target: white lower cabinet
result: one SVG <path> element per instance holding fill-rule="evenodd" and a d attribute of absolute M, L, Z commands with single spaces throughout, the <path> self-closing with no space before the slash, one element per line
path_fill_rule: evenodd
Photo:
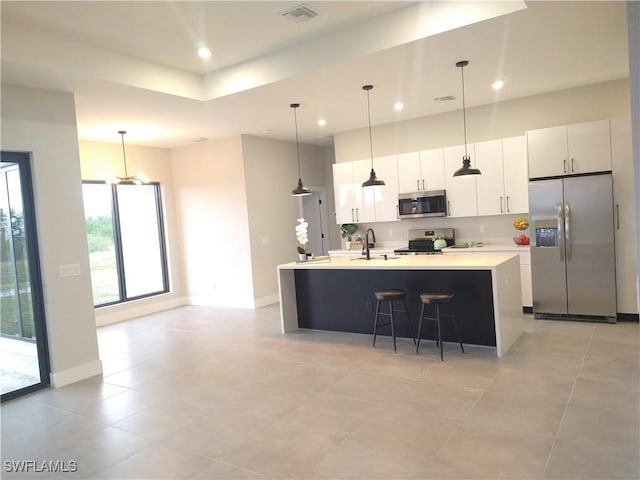
<path fill-rule="evenodd" d="M 463 144 L 459 146 L 448 147 L 443 149 L 445 172 L 445 181 L 447 201 L 447 208 L 448 216 L 453 217 L 460 217 L 477 216 L 478 212 L 477 205 L 477 197 L 476 176 L 472 175 L 453 177 L 455 171 L 462 167 L 462 160 L 465 153 L 465 148 Z M 471 165 L 475 166 L 474 162 L 475 154 L 474 145 L 468 145 L 467 150 L 468 154 L 471 158 Z"/>

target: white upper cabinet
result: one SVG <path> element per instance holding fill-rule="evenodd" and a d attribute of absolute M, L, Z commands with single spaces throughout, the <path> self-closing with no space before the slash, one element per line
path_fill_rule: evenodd
<path fill-rule="evenodd" d="M 421 180 L 422 178 L 419 152 L 410 152 L 410 153 L 397 154 L 398 182 L 400 193 L 411 193 L 421 190 Z"/>
<path fill-rule="evenodd" d="M 370 167 L 370 160 L 362 160 L 358 161 L 333 164 L 335 208 L 336 210 L 336 224 L 348 223 L 367 222 L 375 221 L 375 216 L 374 195 L 372 189 L 362 189 L 361 184 L 369 177 Z"/>
<path fill-rule="evenodd" d="M 598 121 L 527 131 L 527 138 L 529 178 L 536 178 L 605 171 L 611 170 L 610 136 L 610 125 L 609 120 L 600 120 Z"/>
<path fill-rule="evenodd" d="M 334 188 L 334 193 L 337 224 L 350 223 L 368 223 L 378 221 L 391 221 L 398 220 L 397 211 L 397 200 L 398 194 L 397 179 L 397 166 L 395 156 L 374 158 L 374 167 L 378 178 L 385 181 L 385 186 L 362 188 L 362 183 L 369 178 L 371 167 L 371 159 L 333 164 Z"/>
<path fill-rule="evenodd" d="M 435 190 L 441 190 L 445 188 L 443 150 L 442 148 L 441 148 L 401 154 L 397 156 L 398 167 L 399 193 L 411 193 L 420 191 Z"/>
<path fill-rule="evenodd" d="M 444 153 L 442 148 L 426 150 L 419 152 L 420 159 L 421 175 L 420 190 L 441 190 L 445 189 Z"/>
<path fill-rule="evenodd" d="M 529 209 L 528 194 L 528 176 L 526 142 L 526 136 L 522 136 L 506 138 L 502 139 L 502 151 L 504 178 L 505 208 L 505 213 L 513 214 L 520 213 L 528 213 Z"/>
<path fill-rule="evenodd" d="M 374 166 L 377 178 L 385 182 L 385 186 L 368 187 L 363 190 L 373 190 L 375 209 L 375 221 L 379 222 L 390 221 L 399 221 L 398 210 L 398 166 L 396 156 L 392 156 L 378 157 L 374 158 Z"/>
<path fill-rule="evenodd" d="M 636 247 L 637 238 L 636 231 L 637 218 L 634 201 L 634 185 L 632 148 L 631 121 L 629 117 L 611 120 L 612 181 L 613 181 L 616 262 L 617 311 L 623 313 L 638 314 L 636 283 L 637 274 Z"/>
<path fill-rule="evenodd" d="M 481 175 L 476 177 L 477 193 L 477 215 L 498 215 L 506 212 L 506 197 L 504 189 L 503 154 L 501 140 L 492 140 L 494 141 L 481 142 L 475 144 L 475 166 L 481 171 Z"/>
<path fill-rule="evenodd" d="M 465 151 L 464 145 L 449 147 L 443 149 L 444 158 L 445 182 L 448 216 L 453 217 L 457 217 L 476 216 L 478 212 L 477 205 L 477 197 L 476 176 L 472 175 L 453 177 L 454 172 L 462 166 L 462 161 Z M 474 145 L 467 145 L 468 154 L 471 158 L 471 165 L 475 167 L 475 156 Z"/>

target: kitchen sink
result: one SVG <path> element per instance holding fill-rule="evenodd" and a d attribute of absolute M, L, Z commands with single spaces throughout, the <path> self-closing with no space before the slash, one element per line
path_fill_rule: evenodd
<path fill-rule="evenodd" d="M 400 258 L 400 256 L 382 255 L 372 255 L 369 260 L 391 260 Z M 349 260 L 367 260 L 366 257 L 362 256 L 364 257 L 358 257 L 352 258 Z"/>

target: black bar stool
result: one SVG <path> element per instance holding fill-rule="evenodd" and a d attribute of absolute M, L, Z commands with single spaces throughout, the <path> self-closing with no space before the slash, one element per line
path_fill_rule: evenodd
<path fill-rule="evenodd" d="M 460 333 L 453 310 L 453 303 L 454 295 L 449 293 L 421 293 L 420 298 L 422 304 L 418 329 L 416 348 L 416 355 L 419 352 L 420 338 L 423 320 L 428 320 L 436 323 L 436 346 L 440 345 L 441 362 L 443 359 L 443 345 L 441 333 L 441 317 L 449 317 L 452 321 L 458 341 L 461 347 L 462 352 L 464 353 L 464 348 L 462 342 Z M 425 316 L 425 305 L 433 305 L 435 317 Z M 444 304 L 449 304 L 451 313 L 447 314 L 440 313 L 440 306 Z"/>
<path fill-rule="evenodd" d="M 408 309 L 405 301 L 406 293 L 404 290 L 398 289 L 389 289 L 374 292 L 377 301 L 373 333 L 373 348 L 375 345 L 378 326 L 383 326 L 390 325 L 393 342 L 394 352 L 396 352 L 396 344 L 394 312 L 404 312 L 408 323 L 404 327 L 409 326 L 414 343 L 416 344 L 415 336 L 408 313 Z M 378 325 L 380 316 L 386 316 L 390 317 L 390 322 L 382 325 Z M 389 313 L 381 312 L 380 308 L 383 302 L 389 302 Z M 394 308 L 394 302 L 401 302 L 405 310 L 398 310 Z"/>

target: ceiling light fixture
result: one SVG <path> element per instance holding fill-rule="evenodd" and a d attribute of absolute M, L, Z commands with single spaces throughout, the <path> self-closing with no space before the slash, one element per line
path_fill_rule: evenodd
<path fill-rule="evenodd" d="M 456 62 L 456 66 L 461 69 L 462 87 L 462 106 L 463 118 L 464 140 L 464 144 L 465 152 L 463 158 L 463 166 L 454 172 L 453 176 L 480 175 L 481 173 L 479 169 L 471 167 L 471 160 L 467 152 L 467 142 L 466 119 L 465 93 L 464 86 L 464 67 L 470 63 L 466 60 Z"/>
<path fill-rule="evenodd" d="M 138 185 L 142 184 L 149 183 L 149 178 L 145 174 L 140 172 L 134 176 L 129 176 L 127 166 L 126 156 L 124 140 L 124 136 L 127 132 L 123 130 L 117 132 L 121 135 L 123 153 L 124 173 L 125 173 L 124 177 L 114 176 L 107 180 L 107 183 L 112 184 L 133 184 Z"/>
<path fill-rule="evenodd" d="M 500 90 L 504 86 L 504 82 L 501 80 L 495 80 L 497 81 L 493 82 L 492 87 L 494 90 Z"/>
<path fill-rule="evenodd" d="M 299 177 L 297 186 L 291 193 L 292 196 L 304 196 L 311 195 L 312 192 L 305 188 L 301 179 L 301 170 L 300 153 L 298 133 L 297 117 L 296 110 L 300 105 L 297 103 L 293 103 L 289 105 L 293 110 L 294 114 L 294 118 L 296 138 L 297 158 Z"/>
<path fill-rule="evenodd" d="M 198 56 L 202 59 L 209 59 L 212 55 L 212 54 L 209 48 L 205 46 L 202 46 L 198 48 Z"/>
<path fill-rule="evenodd" d="M 404 106 L 404 105 L 402 102 L 398 101 L 394 103 L 394 109 L 395 111 L 399 111 L 403 110 Z"/>
<path fill-rule="evenodd" d="M 326 120 L 324 119 L 319 119 L 317 123 L 317 124 L 319 124 L 317 125 L 322 127 L 326 125 Z"/>
<path fill-rule="evenodd" d="M 362 183 L 362 187 L 382 186 L 386 185 L 384 181 L 377 178 L 375 173 L 373 159 L 372 138 L 372 134 L 370 108 L 370 92 L 373 88 L 373 85 L 365 85 L 361 88 L 367 92 L 368 119 L 369 138 L 370 148 L 371 166 L 371 170 L 369 179 Z"/>

